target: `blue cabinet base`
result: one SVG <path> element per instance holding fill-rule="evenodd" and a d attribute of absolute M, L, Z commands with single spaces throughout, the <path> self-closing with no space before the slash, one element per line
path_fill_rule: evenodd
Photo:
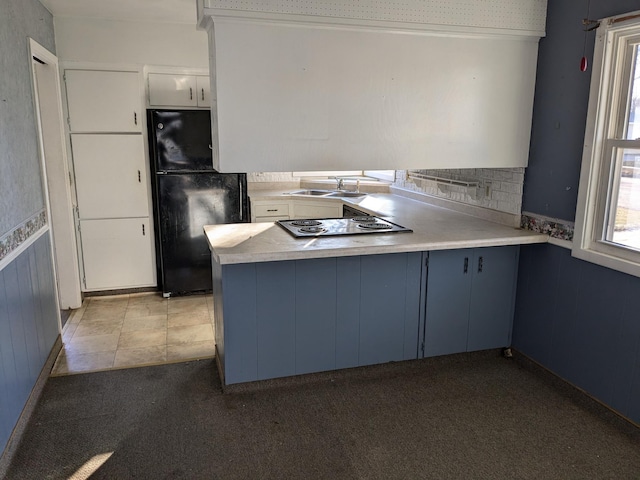
<path fill-rule="evenodd" d="M 212 262 L 217 360 L 225 385 L 440 355 L 510 346 L 514 294 L 519 247 L 491 247 L 473 249 L 389 254 L 242 264 L 222 265 Z"/>
<path fill-rule="evenodd" d="M 422 252 L 229 265 L 213 264 L 214 301 L 218 362 L 226 384 L 230 384 L 418 358 Z"/>

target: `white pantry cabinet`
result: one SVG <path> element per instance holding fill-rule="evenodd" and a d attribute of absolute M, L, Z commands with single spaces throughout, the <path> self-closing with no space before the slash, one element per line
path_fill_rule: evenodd
<path fill-rule="evenodd" d="M 149 217 L 148 193 L 143 140 L 141 135 L 116 134 L 112 135 L 88 134 L 72 134 L 71 138 L 79 215 L 83 219 L 115 218 L 126 217 Z"/>
<path fill-rule="evenodd" d="M 65 70 L 65 79 L 70 136 L 70 156 L 73 162 L 79 259 L 83 281 L 83 291 L 93 291 L 155 286 L 154 244 L 149 209 L 149 184 L 142 126 L 144 119 L 143 77 L 139 71 L 87 70 L 70 68 Z"/>
<path fill-rule="evenodd" d="M 151 252 L 152 235 L 148 218 L 131 218 L 127 219 L 80 220 L 80 230 L 82 237 L 82 252 L 84 268 L 84 281 L 86 290 L 105 290 L 132 287 L 155 286 L 155 277 Z"/>
<path fill-rule="evenodd" d="M 102 70 L 77 70 L 67 69 L 64 74 L 67 98 L 69 127 L 72 132 L 142 132 L 142 108 L 139 72 L 108 71 Z"/>
<path fill-rule="evenodd" d="M 148 73 L 148 80 L 149 106 L 186 107 L 192 107 L 211 108 L 210 84 L 208 76 L 196 75 L 173 74 L 157 73 Z"/>

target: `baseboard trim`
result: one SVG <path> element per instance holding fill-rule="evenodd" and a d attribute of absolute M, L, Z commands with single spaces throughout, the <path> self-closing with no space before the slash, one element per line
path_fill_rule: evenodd
<path fill-rule="evenodd" d="M 18 449 L 21 440 L 30 419 L 40 398 L 45 385 L 57 357 L 63 346 L 61 337 L 59 334 L 40 373 L 21 413 L 4 450 L 0 455 L 0 478 L 5 478 L 12 460 Z"/>
<path fill-rule="evenodd" d="M 563 389 L 576 401 L 598 415 L 605 416 L 619 424 L 620 428 L 629 428 L 629 432 L 634 435 L 640 435 L 640 425 L 614 409 L 610 406 L 576 385 L 567 380 L 534 359 L 521 352 L 514 348 L 513 351 L 513 358 L 521 367 L 545 377 L 552 384 L 558 388 Z"/>

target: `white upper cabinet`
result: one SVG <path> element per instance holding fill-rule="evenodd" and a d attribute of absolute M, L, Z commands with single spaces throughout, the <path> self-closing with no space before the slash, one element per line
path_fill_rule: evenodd
<path fill-rule="evenodd" d="M 89 134 L 73 134 L 71 138 L 78 205 L 80 218 L 87 219 L 136 217 L 145 217 L 149 216 L 147 182 L 144 155 L 143 139 L 141 135 L 115 134 L 111 135 Z"/>
<path fill-rule="evenodd" d="M 210 80 L 208 76 L 196 76 L 197 94 L 198 92 L 197 99 L 198 107 L 211 108 L 211 95 Z"/>
<path fill-rule="evenodd" d="M 70 132 L 142 132 L 142 123 L 140 79 L 138 72 L 77 70 L 65 70 L 65 76 Z"/>
<path fill-rule="evenodd" d="M 149 106 L 186 107 L 194 107 L 211 108 L 209 76 L 156 73 L 149 73 L 148 78 Z"/>

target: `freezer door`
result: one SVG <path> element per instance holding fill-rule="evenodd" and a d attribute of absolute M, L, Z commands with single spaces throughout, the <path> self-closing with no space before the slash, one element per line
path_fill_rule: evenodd
<path fill-rule="evenodd" d="M 211 266 L 211 256 L 203 229 L 204 225 L 231 223 L 238 223 L 246 221 L 246 193 L 243 175 L 206 173 L 176 174 L 157 175 L 159 236 L 161 280 L 164 294 L 174 294 L 208 290 L 212 289 Z"/>
<path fill-rule="evenodd" d="M 211 143 L 211 116 L 209 110 L 189 111 L 185 110 L 179 111 L 155 110 L 150 112 L 150 120 L 149 129 L 152 137 L 151 146 L 153 150 L 152 158 L 155 164 L 151 167 L 156 171 L 178 171 L 213 170 Z"/>

